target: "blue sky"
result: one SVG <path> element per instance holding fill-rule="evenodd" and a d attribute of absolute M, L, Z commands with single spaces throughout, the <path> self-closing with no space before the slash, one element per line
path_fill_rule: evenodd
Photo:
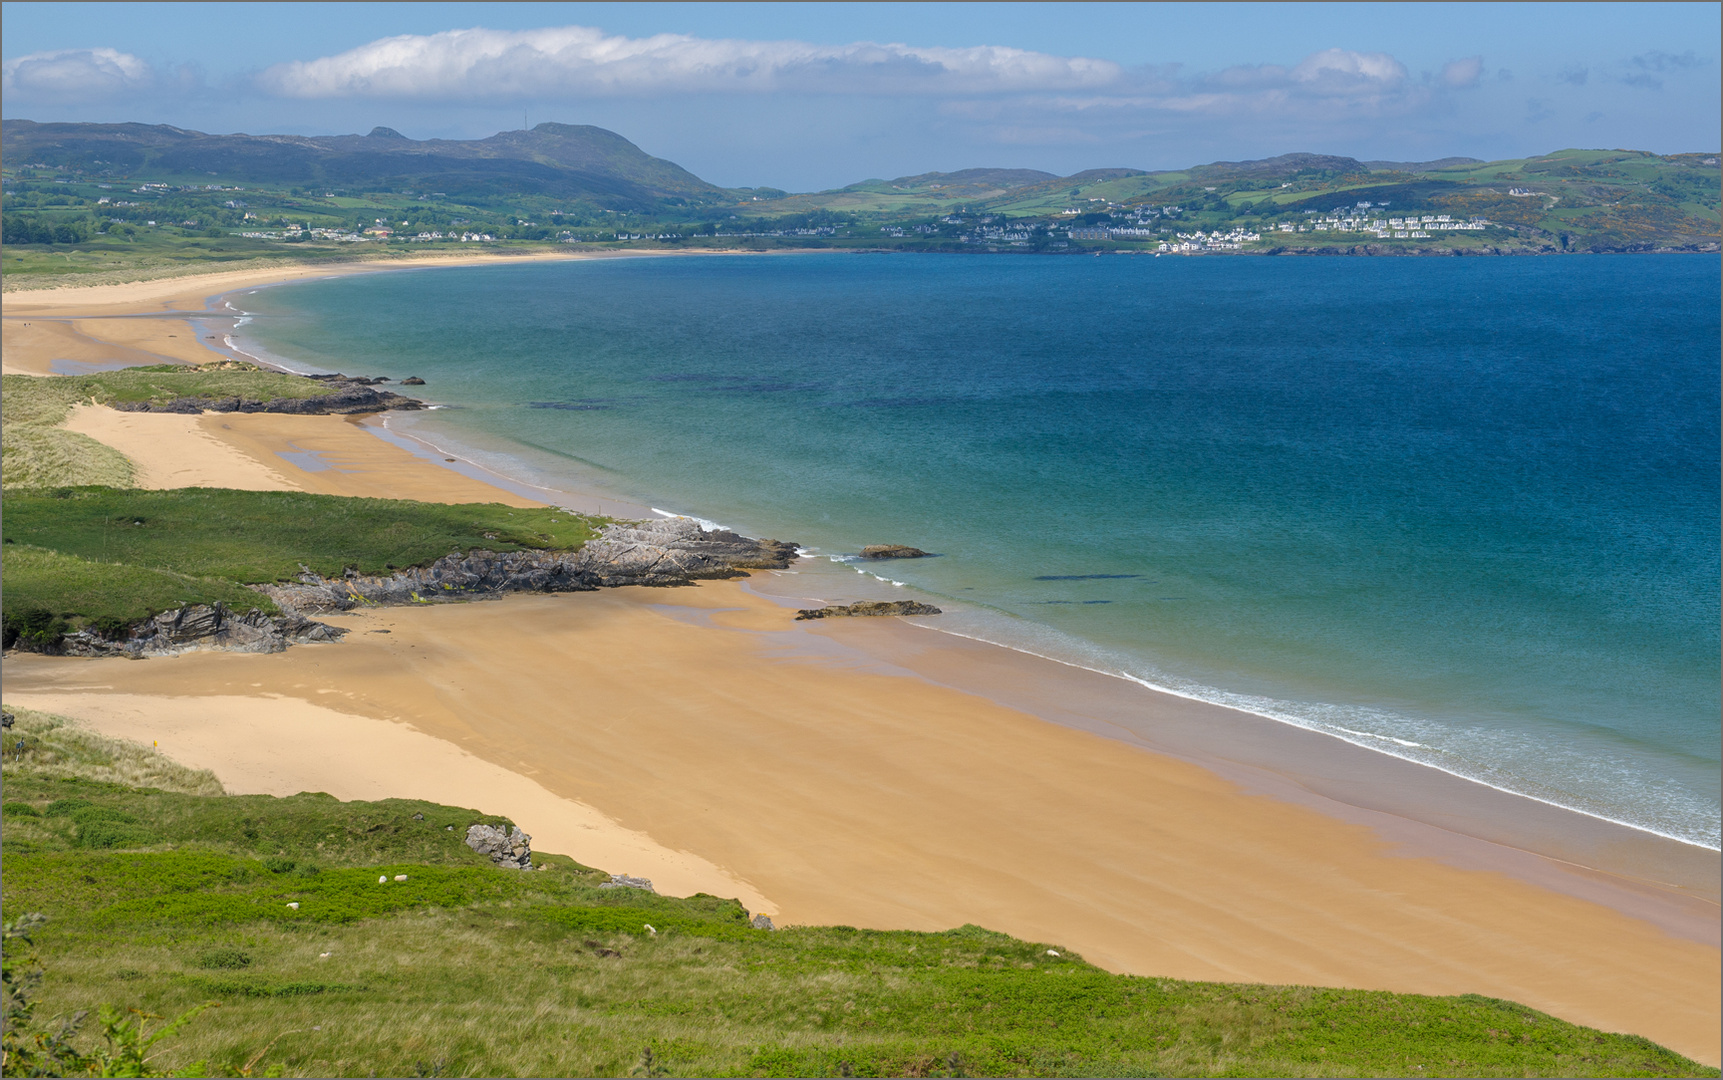
<path fill-rule="evenodd" d="M 1719 4 L 368 4 L 3 4 L 3 114 L 10 119 L 154 122 L 216 132 L 336 134 L 389 125 L 414 138 L 472 138 L 545 120 L 605 126 L 719 184 L 814 190 L 870 178 L 979 166 L 1031 167 L 1065 174 L 1091 167 L 1167 168 L 1302 150 L 1388 160 L 1523 156 L 1571 146 L 1715 152 L 1723 120 L 1718 45 L 1723 29 Z"/>

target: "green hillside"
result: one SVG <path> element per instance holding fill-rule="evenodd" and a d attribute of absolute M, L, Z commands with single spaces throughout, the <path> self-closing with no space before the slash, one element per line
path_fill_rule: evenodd
<path fill-rule="evenodd" d="M 843 248 L 968 252 L 1174 251 L 1179 253 L 1476 254 L 1718 250 L 1723 194 L 1717 153 L 1662 155 L 1630 150 L 1563 150 L 1539 157 L 1491 162 L 1453 157 L 1424 162 L 1385 162 L 1303 153 L 1249 161 L 1222 161 L 1168 172 L 1102 167 L 1062 177 L 1032 169 L 982 168 L 864 181 L 822 192 L 719 188 L 601 128 L 548 123 L 479 140 L 410 140 L 385 127 L 359 137 L 210 135 L 162 126 L 35 123 L 9 119 L 3 123 L 5 279 L 8 290 L 76 279 L 95 282 L 282 262 L 318 262 L 579 244 L 592 249 Z"/>
<path fill-rule="evenodd" d="M 530 131 L 508 131 L 481 140 L 413 140 L 382 126 L 363 136 L 265 136 L 205 134 L 164 125 L 41 123 L 9 119 L 0 126 L 0 146 L 6 160 L 91 175 L 206 183 L 208 178 L 273 187 L 301 186 L 438 192 L 458 199 L 502 195 L 545 195 L 568 200 L 590 200 L 606 206 L 651 207 L 661 203 L 720 199 L 726 194 L 673 163 L 649 156 L 618 134 L 593 126 L 541 123 Z"/>
<path fill-rule="evenodd" d="M 419 801 L 342 802 L 315 792 L 285 798 L 222 795 L 212 775 L 178 767 L 149 748 L 103 738 L 52 717 L 20 710 L 3 740 L 5 896 L 7 943 L 7 1075 L 766 1076 L 1504 1076 L 1718 1075 L 1643 1039 L 1582 1028 L 1507 1001 L 1314 988 L 1204 983 L 1108 974 L 1054 943 L 1028 943 L 972 925 L 932 934 L 833 927 L 754 928 L 738 901 L 703 895 L 680 900 L 606 884 L 610 876 L 559 854 L 533 853 L 533 871 L 497 869 L 462 842 L 470 824 L 514 825 L 469 809 Z M 138 1062 L 126 1049 L 137 1013 L 172 1019 L 213 1001 Z M 116 1042 L 100 1038 L 102 1007 L 121 1027 Z M 84 1014 L 69 1035 L 60 1022 Z"/>

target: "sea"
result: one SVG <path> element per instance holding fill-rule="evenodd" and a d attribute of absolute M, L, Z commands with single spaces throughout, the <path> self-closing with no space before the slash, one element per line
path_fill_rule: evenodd
<path fill-rule="evenodd" d="M 809 588 L 831 599 L 920 598 L 947 611 L 927 625 L 1255 713 L 1574 810 L 1715 850 L 1720 834 L 1719 259 L 1697 255 L 1452 258 L 1304 258 L 798 253 L 763 255 L 612 258 L 377 273 L 295 283 L 233 295 L 239 348 L 295 370 L 422 378 L 434 411 L 394 415 L 393 429 L 525 482 L 590 491 L 803 546 Z M 864 544 L 912 544 L 935 557 L 882 564 L 855 558 Z"/>

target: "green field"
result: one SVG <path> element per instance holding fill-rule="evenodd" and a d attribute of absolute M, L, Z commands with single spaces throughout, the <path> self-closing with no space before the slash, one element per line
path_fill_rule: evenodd
<path fill-rule="evenodd" d="M 111 636 L 148 616 L 186 604 L 223 602 L 235 610 L 275 610 L 267 598 L 242 586 L 295 579 L 305 567 L 327 578 L 349 571 L 372 575 L 428 563 L 456 551 L 578 550 L 594 533 L 598 521 L 552 508 L 519 508 L 496 504 L 436 504 L 284 492 L 259 492 L 218 489 L 145 490 L 83 487 L 42 490 L 14 489 L 7 494 L 3 536 L 6 582 L 3 602 L 8 644 L 20 633 L 40 645 L 50 645 L 65 631 L 89 625 Z"/>
<path fill-rule="evenodd" d="M 248 175 L 154 175 L 147 164 L 123 176 L 73 163 L 7 169 L 5 289 L 126 280 L 209 269 L 483 251 L 576 250 L 829 248 L 958 251 L 1138 250 L 1195 230 L 1254 229 L 1366 201 L 1389 212 L 1480 217 L 1492 223 L 1483 233 L 1377 238 L 1275 232 L 1239 249 L 1244 252 L 1492 253 L 1716 250 L 1723 192 L 1717 154 L 1568 149 L 1532 158 L 1470 163 L 1392 164 L 1310 154 L 1153 172 L 1126 168 L 1091 169 L 1062 178 L 1027 170 L 989 169 L 867 180 L 832 190 L 793 194 L 771 188 L 719 189 L 639 151 L 612 133 L 551 125 L 519 145 L 496 143 L 477 158 L 494 164 L 534 143 L 566 149 L 582 140 L 630 186 L 650 174 L 669 186 L 634 187 L 627 198 L 580 188 L 592 177 L 577 171 L 564 194 L 522 179 L 377 174 L 330 187 L 256 165 Z M 1139 225 L 1146 210 L 1153 240 L 1069 241 L 1070 227 Z M 387 226 L 395 235 L 349 243 L 288 231 L 297 225 L 349 231 Z M 979 235 L 989 225 L 1037 232 L 1032 242 L 1011 246 Z M 496 240 L 469 245 L 458 238 L 476 231 Z M 100 139 L 128 138 L 107 129 Z"/>
<path fill-rule="evenodd" d="M 202 366 L 172 365 L 133 368 L 93 375 L 46 378 L 18 375 L 0 376 L 0 399 L 3 403 L 4 425 L 0 429 L 0 482 L 8 489 L 87 485 L 129 486 L 133 478 L 133 466 L 121 454 L 88 437 L 58 428 L 76 403 L 165 402 L 183 397 L 268 399 L 322 396 L 333 390 L 321 381 L 264 371 L 236 362 L 218 362 Z"/>
<path fill-rule="evenodd" d="M 1717 1075 L 1642 1039 L 1587 1030 L 1506 1001 L 1314 988 L 1196 983 L 1108 974 L 1052 943 L 1027 943 L 971 925 L 936 934 L 823 927 L 754 930 L 736 900 L 705 896 L 674 900 L 631 889 L 599 889 L 606 875 L 563 856 L 535 853 L 535 872 L 496 870 L 460 842 L 470 823 L 504 823 L 471 810 L 408 800 L 342 803 L 318 793 L 279 798 L 214 794 L 211 777 L 174 766 L 149 749 L 106 739 L 24 711 L 3 742 L 7 918 L 40 911 L 48 921 L 32 933 L 42 973 L 30 1022 L 10 1026 L 9 1042 L 53 1030 L 53 1019 L 108 1004 L 174 1018 L 204 1002 L 218 1002 L 157 1047 L 156 1070 L 214 1075 L 571 1075 L 1514 1076 Z M 27 971 L 28 948 L 13 940 L 6 951 L 15 976 Z M 152 777 L 155 788 L 114 781 L 120 770 Z M 101 1044 L 89 1029 L 69 1044 L 83 1054 Z"/>
<path fill-rule="evenodd" d="M 73 377 L 5 376 L 0 382 L 6 418 L 0 441 L 7 498 L 3 532 L 6 580 L 2 603 L 6 644 L 52 649 L 66 632 L 88 627 L 112 638 L 154 614 L 191 604 L 222 603 L 235 610 L 276 611 L 270 600 L 245 585 L 292 580 L 307 568 L 327 578 L 349 570 L 370 575 L 427 564 L 454 551 L 578 550 L 601 522 L 551 508 L 518 508 L 495 504 L 453 505 L 282 492 L 193 489 L 150 491 L 131 488 L 132 466 L 121 454 L 89 438 L 58 427 L 74 404 L 235 397 L 256 399 L 312 397 L 332 392 L 325 382 L 224 362 L 196 368 L 168 365 Z"/>

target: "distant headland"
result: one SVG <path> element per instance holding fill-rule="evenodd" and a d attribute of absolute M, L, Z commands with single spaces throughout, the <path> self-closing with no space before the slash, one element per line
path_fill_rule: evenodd
<path fill-rule="evenodd" d="M 1099 167 L 1063 177 L 1033 169 L 979 168 L 859 182 L 823 192 L 793 193 L 774 188 L 723 188 L 600 127 L 546 123 L 477 140 L 412 140 L 385 126 L 357 136 L 212 135 L 164 125 L 7 122 L 3 123 L 5 269 L 10 287 L 93 274 L 158 274 L 188 262 L 346 261 L 414 252 L 579 245 L 583 249 L 847 249 L 940 252 L 1056 253 L 1455 255 L 1719 250 L 1719 154 L 1569 149 L 1529 158 L 1486 162 L 1464 156 L 1403 163 L 1304 153 L 1162 171 Z"/>

